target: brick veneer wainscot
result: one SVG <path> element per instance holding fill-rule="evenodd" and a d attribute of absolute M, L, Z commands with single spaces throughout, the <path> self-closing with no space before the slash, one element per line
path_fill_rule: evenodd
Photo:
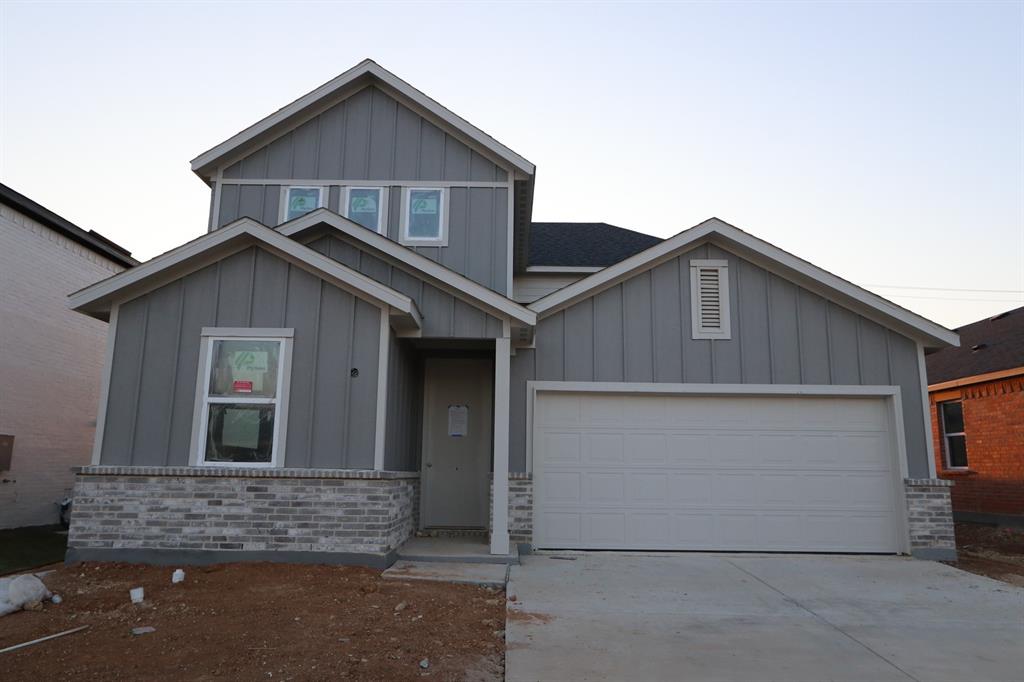
<path fill-rule="evenodd" d="M 956 560 L 956 549 L 954 527 L 950 497 L 952 482 L 940 479 L 905 479 L 905 485 L 908 525 L 911 553 L 922 558 L 945 560 Z"/>
<path fill-rule="evenodd" d="M 123 549 L 324 552 L 384 555 L 400 546 L 416 529 L 419 474 L 399 472 L 271 469 L 122 467 L 84 467 L 78 471 L 68 544 L 70 550 Z"/>
<path fill-rule="evenodd" d="M 514 543 L 528 544 L 532 542 L 533 508 L 533 489 L 531 473 L 509 472 L 509 516 L 508 520 L 510 541 Z M 493 479 L 492 479 L 488 501 L 489 517 L 489 529 L 493 527 Z"/>

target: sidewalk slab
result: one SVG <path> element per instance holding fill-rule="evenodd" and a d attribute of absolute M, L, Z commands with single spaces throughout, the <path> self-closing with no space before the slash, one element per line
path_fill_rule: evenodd
<path fill-rule="evenodd" d="M 504 589 L 508 578 L 508 566 L 503 564 L 440 562 L 424 562 L 400 560 L 382 573 L 382 578 L 400 580 L 422 580 L 474 585 Z"/>

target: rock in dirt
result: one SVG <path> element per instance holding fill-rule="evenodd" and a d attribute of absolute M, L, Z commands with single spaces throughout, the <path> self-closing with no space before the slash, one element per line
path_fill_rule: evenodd
<path fill-rule="evenodd" d="M 400 612 L 406 609 L 408 605 L 405 601 L 402 601 L 397 604 L 394 608 L 395 613 L 396 612 Z"/>
<path fill-rule="evenodd" d="M 424 658 L 426 659 L 422 659 L 419 663 L 420 668 L 424 669 L 428 669 L 430 664 L 428 659 Z"/>
<path fill-rule="evenodd" d="M 137 636 L 155 632 L 157 628 L 150 626 L 145 626 L 139 627 L 132 628 L 132 635 Z"/>
<path fill-rule="evenodd" d="M 10 578 L 0 578 L 0 616 L 6 615 L 25 608 L 31 604 L 35 604 L 51 597 L 51 593 L 39 578 L 30 574 L 24 574 Z"/>

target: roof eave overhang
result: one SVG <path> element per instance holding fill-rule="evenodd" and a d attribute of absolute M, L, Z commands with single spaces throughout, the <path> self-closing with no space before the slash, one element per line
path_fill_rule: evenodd
<path fill-rule="evenodd" d="M 367 229 L 328 209 L 321 208 L 276 227 L 277 231 L 288 237 L 294 237 L 305 231 L 326 225 L 398 261 L 427 278 L 431 283 L 499 319 L 508 320 L 514 327 L 532 327 L 536 325 L 537 315 L 534 311 L 476 282 L 377 233 Z"/>
<path fill-rule="evenodd" d="M 132 299 L 252 246 L 257 246 L 387 311 L 392 327 L 406 335 L 411 335 L 422 326 L 422 315 L 411 298 L 306 247 L 251 219 L 245 218 L 203 236 L 138 266 L 91 285 L 68 296 L 68 308 L 98 319 L 108 320 L 112 305 Z"/>
<path fill-rule="evenodd" d="M 954 332 L 855 285 L 716 218 L 711 218 L 635 255 L 536 301 L 528 305 L 541 319 L 707 242 L 715 243 L 776 274 L 919 342 L 926 349 L 959 346 L 959 336 Z"/>
<path fill-rule="evenodd" d="M 453 131 L 466 142 L 484 150 L 504 166 L 509 166 L 524 177 L 532 177 L 536 170 L 534 164 L 403 80 L 368 58 L 359 64 L 196 157 L 191 162 L 191 169 L 207 183 L 212 182 L 218 169 L 233 162 L 241 150 L 272 139 L 303 118 L 303 113 L 313 116 L 372 82 L 382 85 L 386 91 L 413 105 L 421 115 Z"/>

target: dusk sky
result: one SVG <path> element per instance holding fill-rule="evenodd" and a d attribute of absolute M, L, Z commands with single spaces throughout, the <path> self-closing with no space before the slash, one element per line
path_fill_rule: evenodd
<path fill-rule="evenodd" d="M 601 221 L 666 237 L 714 215 L 940 323 L 954 327 L 1024 303 L 1024 2 L 810 3 L 407 3 L 261 2 L 97 3 L 0 0 L 0 180 L 86 229 L 95 229 L 145 260 L 205 232 L 210 190 L 189 168 L 190 159 L 354 65 L 368 56 L 537 164 L 535 221 Z"/>

